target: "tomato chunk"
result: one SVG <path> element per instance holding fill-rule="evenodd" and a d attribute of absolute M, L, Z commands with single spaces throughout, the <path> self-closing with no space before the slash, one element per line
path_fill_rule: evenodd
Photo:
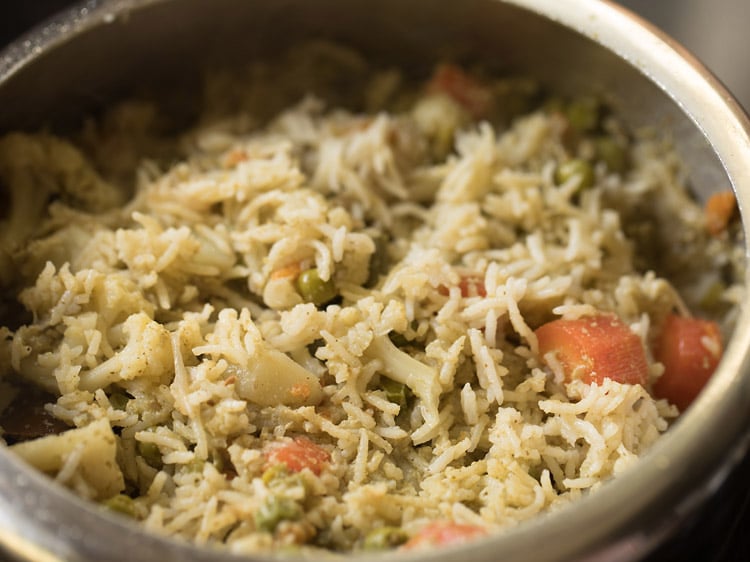
<path fill-rule="evenodd" d="M 483 527 L 467 524 L 461 524 L 449 521 L 436 521 L 425 526 L 402 546 L 403 549 L 414 549 L 462 543 L 488 535 L 487 532 Z"/>
<path fill-rule="evenodd" d="M 657 398 L 664 398 L 675 405 L 681 410 L 685 410 L 698 395 L 712 375 L 721 358 L 723 351 L 723 345 L 719 327 L 715 322 L 672 314 L 667 317 L 654 350 L 655 358 L 664 365 L 664 372 L 654 385 L 653 392 Z"/>
<path fill-rule="evenodd" d="M 621 383 L 646 385 L 648 378 L 648 366 L 644 348 L 640 338 L 623 322 L 615 315 L 601 314 L 572 320 L 562 319 L 556 320 L 543 325 L 536 330 L 540 355 L 545 362 L 551 361 L 548 354 L 553 354 L 554 361 L 562 367 L 567 383 L 577 378 L 587 383 L 602 383 L 604 379 L 610 379 Z"/>
<path fill-rule="evenodd" d="M 321 447 L 305 437 L 297 437 L 290 441 L 271 445 L 265 454 L 269 465 L 284 464 L 291 472 L 300 472 L 306 468 L 311 470 L 314 474 L 319 475 L 330 460 L 330 454 Z"/>
<path fill-rule="evenodd" d="M 428 91 L 443 93 L 450 97 L 465 109 L 475 118 L 481 118 L 489 112 L 492 102 L 492 95 L 489 89 L 459 67 L 453 64 L 446 63 L 438 66 L 427 86 Z"/>

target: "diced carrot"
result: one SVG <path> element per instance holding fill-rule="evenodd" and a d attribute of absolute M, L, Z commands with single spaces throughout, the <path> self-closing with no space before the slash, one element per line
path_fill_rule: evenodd
<path fill-rule="evenodd" d="M 464 298 L 476 296 L 485 297 L 487 294 L 483 279 L 482 277 L 475 275 L 466 275 L 461 277 L 458 285 Z M 450 289 L 444 285 L 440 285 L 438 288 L 439 294 L 446 296 L 450 293 Z"/>
<path fill-rule="evenodd" d="M 235 148 L 229 152 L 226 156 L 224 160 L 224 165 L 227 169 L 235 166 L 241 162 L 245 161 L 249 158 L 245 150 L 240 148 Z"/>
<path fill-rule="evenodd" d="M 706 229 L 712 235 L 716 236 L 725 230 L 737 211 L 737 202 L 733 190 L 725 190 L 711 195 L 706 202 L 704 210 Z"/>
<path fill-rule="evenodd" d="M 648 378 L 648 366 L 644 348 L 640 338 L 623 322 L 615 316 L 608 313 L 571 320 L 560 319 L 544 324 L 536 330 L 539 349 L 539 354 L 545 362 L 552 362 L 547 354 L 554 354 L 554 361 L 562 368 L 566 381 L 580 379 L 587 383 L 602 383 L 604 379 L 610 379 L 621 383 L 646 385 Z"/>
<path fill-rule="evenodd" d="M 470 541 L 487 535 L 487 531 L 483 527 L 467 524 L 460 524 L 448 521 L 436 521 L 425 526 L 416 534 L 409 539 L 402 547 L 404 549 L 415 549 L 453 544 L 458 544 Z"/>
<path fill-rule="evenodd" d="M 715 322 L 672 314 L 667 317 L 655 346 L 654 353 L 656 359 L 664 365 L 664 372 L 654 385 L 653 392 L 657 398 L 664 398 L 675 405 L 681 410 L 685 410 L 697 396 L 712 375 L 722 356 L 723 346 L 719 327 Z"/>
<path fill-rule="evenodd" d="M 330 454 L 321 447 L 305 437 L 297 437 L 289 441 L 272 444 L 265 453 L 268 465 L 284 464 L 291 472 L 300 472 L 306 468 L 311 470 L 314 474 L 319 475 L 330 460 Z"/>
<path fill-rule="evenodd" d="M 294 279 L 298 277 L 301 272 L 301 266 L 300 262 L 295 262 L 279 268 L 273 271 L 270 275 L 270 279 L 278 280 L 279 279 Z"/>
<path fill-rule="evenodd" d="M 490 91 L 476 79 L 456 65 L 445 63 L 437 67 L 427 86 L 428 92 L 437 92 L 446 94 L 463 107 L 475 118 L 481 118 L 487 114 L 492 104 L 492 96 Z"/>

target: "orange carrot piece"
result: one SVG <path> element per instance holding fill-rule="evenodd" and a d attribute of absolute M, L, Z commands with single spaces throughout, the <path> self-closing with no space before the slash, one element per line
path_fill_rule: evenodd
<path fill-rule="evenodd" d="M 465 275 L 461 277 L 458 285 L 461 291 L 461 295 L 465 298 L 474 296 L 485 297 L 487 294 L 483 278 L 477 275 Z M 437 290 L 441 295 L 445 296 L 449 295 L 450 289 L 444 285 L 440 285 Z"/>
<path fill-rule="evenodd" d="M 285 279 L 289 278 L 294 279 L 298 277 L 301 272 L 301 265 L 299 262 L 295 262 L 282 267 L 273 271 L 270 275 L 270 279 L 276 280 L 281 279 Z"/>
<path fill-rule="evenodd" d="M 401 548 L 406 549 L 414 549 L 464 543 L 487 535 L 487 531 L 483 528 L 475 525 L 463 524 L 447 521 L 437 521 L 429 524 L 424 527 L 404 544 Z"/>
<path fill-rule="evenodd" d="M 710 234 L 716 236 L 725 231 L 728 225 L 737 212 L 737 203 L 735 195 L 732 190 L 725 190 L 711 195 L 706 202 L 704 210 L 706 228 Z"/>
<path fill-rule="evenodd" d="M 667 317 L 654 350 L 655 358 L 664 365 L 664 372 L 654 385 L 653 392 L 657 398 L 664 398 L 675 405 L 682 411 L 686 409 L 698 395 L 713 374 L 721 358 L 723 351 L 723 345 L 719 327 L 715 322 L 672 314 Z"/>
<path fill-rule="evenodd" d="M 265 453 L 268 465 L 284 464 L 291 472 L 299 472 L 307 468 L 318 476 L 330 460 L 330 454 L 321 447 L 305 437 L 296 437 L 290 441 L 271 445 Z"/>
<path fill-rule="evenodd" d="M 488 112 L 492 104 L 492 96 L 490 91 L 476 79 L 454 64 L 445 63 L 437 66 L 434 73 L 427 86 L 428 92 L 437 92 L 446 94 L 463 107 L 476 119 L 485 116 Z"/>
<path fill-rule="evenodd" d="M 559 319 L 543 325 L 536 330 L 540 356 L 546 363 L 548 354 L 554 354 L 554 360 L 562 367 L 567 383 L 577 378 L 587 383 L 601 383 L 607 378 L 621 383 L 646 385 L 648 378 L 648 366 L 644 348 L 640 338 L 624 323 L 616 316 L 607 313 L 573 320 Z"/>

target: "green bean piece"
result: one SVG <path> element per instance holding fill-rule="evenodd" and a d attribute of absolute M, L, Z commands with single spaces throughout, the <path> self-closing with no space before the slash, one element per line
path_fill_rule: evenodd
<path fill-rule="evenodd" d="M 612 172 L 623 174 L 627 169 L 628 160 L 625 146 L 614 139 L 610 137 L 601 137 L 595 140 L 595 147 L 597 158 L 604 162 L 608 169 Z"/>
<path fill-rule="evenodd" d="M 112 407 L 117 410 L 125 410 L 126 406 L 130 399 L 130 397 L 124 393 L 120 392 L 113 392 L 109 397 L 109 401 Z"/>
<path fill-rule="evenodd" d="M 601 105 L 597 99 L 593 97 L 585 96 L 576 99 L 570 102 L 566 109 L 565 114 L 572 128 L 580 132 L 589 132 L 594 130 L 599 126 L 601 114 Z"/>
<path fill-rule="evenodd" d="M 276 496 L 269 496 L 255 513 L 254 518 L 256 528 L 262 531 L 273 532 L 280 522 L 287 520 L 296 520 L 302 517 L 303 511 L 299 504 L 292 499 Z"/>
<path fill-rule="evenodd" d="M 136 518 L 136 510 L 134 500 L 130 497 L 124 494 L 118 494 L 103 501 L 102 505 L 110 510 L 127 516 L 132 518 Z"/>
<path fill-rule="evenodd" d="M 332 279 L 325 281 L 321 279 L 317 268 L 312 268 L 300 273 L 296 281 L 296 285 L 299 295 L 307 302 L 311 302 L 317 306 L 323 305 L 330 301 L 337 296 L 337 291 Z"/>
<path fill-rule="evenodd" d="M 370 531 L 365 537 L 363 546 L 365 550 L 384 550 L 397 547 L 405 543 L 409 538 L 406 532 L 397 527 L 385 526 Z"/>
<path fill-rule="evenodd" d="M 162 467 L 162 460 L 161 453 L 158 447 L 155 443 L 138 441 L 137 446 L 137 451 L 143 458 L 148 465 L 158 469 Z"/>
<path fill-rule="evenodd" d="M 387 399 L 391 402 L 397 404 L 402 408 L 406 405 L 410 395 L 410 390 L 406 385 L 385 377 L 381 377 L 381 386 L 385 392 Z"/>
<path fill-rule="evenodd" d="M 555 171 L 555 180 L 557 184 L 561 184 L 565 183 L 573 178 L 577 178 L 577 189 L 580 190 L 590 187 L 594 184 L 594 172 L 592 166 L 586 160 L 578 159 L 573 159 L 560 164 Z"/>

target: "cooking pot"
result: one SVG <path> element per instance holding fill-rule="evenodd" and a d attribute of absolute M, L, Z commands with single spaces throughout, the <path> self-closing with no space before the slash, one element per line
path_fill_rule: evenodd
<path fill-rule="evenodd" d="M 730 94 L 698 61 L 662 33 L 613 3 L 590 0 L 378 0 L 102 0 L 81 3 L 27 34 L 0 54 L 0 130 L 67 127 L 138 87 L 170 85 L 186 92 L 196 83 L 203 63 L 214 61 L 230 64 L 273 54 L 292 43 L 323 36 L 350 44 L 373 58 L 393 62 L 408 71 L 426 67 L 450 54 L 481 61 L 500 71 L 529 75 L 560 94 L 609 91 L 623 120 L 634 127 L 649 125 L 670 133 L 685 163 L 698 199 L 731 184 L 743 212 L 750 204 L 750 123 Z M 634 468 L 582 500 L 487 539 L 454 548 L 398 556 L 423 560 L 631 560 L 643 557 L 667 537 L 714 492 L 747 449 L 750 414 L 750 311 L 743 307 L 720 366 L 702 395 Z M 0 448 L 0 544 L 9 554 L 25 560 L 233 560 L 232 555 L 144 533 L 134 522 L 100 512 Z"/>

